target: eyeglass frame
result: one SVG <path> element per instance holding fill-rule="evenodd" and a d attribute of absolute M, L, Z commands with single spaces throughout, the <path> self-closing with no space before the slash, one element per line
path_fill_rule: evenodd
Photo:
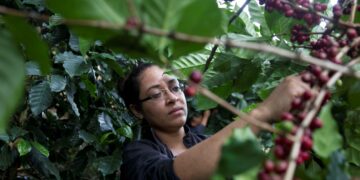
<path fill-rule="evenodd" d="M 144 98 L 145 99 L 141 99 L 137 102 L 142 103 L 152 99 L 158 99 L 155 97 L 153 97 L 157 94 L 152 94 L 154 95 L 150 95 Z M 183 94 L 186 85 L 183 82 L 179 81 L 178 80 L 179 84 L 179 92 L 180 90 Z M 160 89 L 161 93 L 163 93 L 165 91 L 169 91 L 174 94 L 176 94 L 176 92 L 173 92 L 171 89 L 167 88 L 163 88 L 165 89 Z"/>

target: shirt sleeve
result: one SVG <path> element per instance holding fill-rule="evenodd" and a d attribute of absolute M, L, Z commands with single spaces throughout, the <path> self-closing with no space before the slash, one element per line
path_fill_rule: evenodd
<path fill-rule="evenodd" d="M 153 143 L 145 141 L 138 141 L 127 145 L 123 152 L 123 163 L 121 167 L 121 180 L 135 179 L 138 180 L 148 179 L 161 180 L 178 180 L 179 178 L 175 175 L 173 167 L 173 159 L 169 158 L 166 153 L 162 153 L 162 149 Z"/>

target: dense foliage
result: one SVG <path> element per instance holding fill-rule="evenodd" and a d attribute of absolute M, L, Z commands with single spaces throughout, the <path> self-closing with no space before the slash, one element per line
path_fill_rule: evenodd
<path fill-rule="evenodd" d="M 323 59 L 322 50 L 309 42 L 320 40 L 325 32 L 339 42 L 347 32 L 345 27 L 316 16 L 296 18 L 293 9 L 280 7 L 273 1 L 247 1 L 246 9 L 230 20 L 241 6 L 231 1 L 199 0 L 135 0 L 131 1 L 121 0 L 1 0 L 0 5 L 0 108 L 0 179 L 7 179 L 109 179 L 119 179 L 123 143 L 139 138 L 141 134 L 139 123 L 127 112 L 118 90 L 118 86 L 132 66 L 140 60 L 151 61 L 171 70 L 176 70 L 180 79 L 184 79 L 196 69 L 204 72 L 201 84 L 243 112 L 248 112 L 261 102 L 284 77 L 307 69 L 308 64 L 273 54 L 228 46 L 219 46 L 216 50 L 212 44 L 197 43 L 193 36 L 186 41 L 174 40 L 177 32 L 209 38 L 217 37 L 224 40 L 261 43 Z M 350 76 L 344 76 L 331 88 L 332 98 L 319 114 L 324 126 L 313 134 L 313 146 L 310 159 L 296 169 L 296 177 L 303 179 L 347 179 L 360 176 L 360 80 Z M 257 139 L 248 129 L 235 130 L 233 136 L 226 142 L 218 170 L 213 179 L 224 179 L 229 176 L 238 179 L 256 179 L 265 159 L 273 158 L 272 149 L 275 137 L 272 133 L 262 132 Z M 207 130 L 208 135 L 214 133 L 235 119 L 234 115 L 211 100 L 201 95 L 189 98 L 190 116 L 204 110 L 213 109 Z M 351 19 L 347 13 L 352 1 L 342 1 L 333 8 L 334 4 L 326 0 L 315 0 L 326 5 L 318 8 L 325 16 L 344 21 Z M 358 55 L 357 46 L 341 62 L 347 62 Z M 155 28 L 169 34 L 154 33 L 150 28 Z M 360 19 L 356 14 L 353 24 L 359 23 Z M 359 66 L 355 65 L 353 69 L 358 72 Z"/>

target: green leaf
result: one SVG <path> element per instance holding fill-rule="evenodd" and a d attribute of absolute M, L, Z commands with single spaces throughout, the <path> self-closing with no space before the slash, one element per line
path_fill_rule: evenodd
<path fill-rule="evenodd" d="M 247 35 L 254 36 L 258 36 L 256 31 L 254 23 L 251 21 L 249 15 L 246 13 L 241 13 L 230 26 L 229 25 L 228 31 L 234 33 Z M 228 19 L 234 14 L 234 12 L 230 12 L 230 15 Z"/>
<path fill-rule="evenodd" d="M 32 168 L 36 169 L 38 171 L 43 175 L 47 177 L 47 179 L 54 179 L 51 175 L 56 176 L 54 177 L 58 180 L 62 179 L 60 177 L 59 171 L 53 163 L 45 156 L 41 153 L 35 148 L 33 148 L 30 153 L 28 158 L 28 162 Z"/>
<path fill-rule="evenodd" d="M 358 81 L 356 81 L 350 88 L 348 94 L 347 93 L 348 99 L 348 100 L 350 107 L 355 109 L 356 108 L 360 107 L 360 82 Z"/>
<path fill-rule="evenodd" d="M 174 69 L 178 70 L 184 74 L 187 78 L 191 73 L 192 71 L 196 69 L 197 70 L 203 69 L 204 66 L 209 55 L 208 55 L 201 53 L 194 53 L 186 56 L 183 56 L 176 60 L 174 60 L 171 62 L 174 68 Z"/>
<path fill-rule="evenodd" d="M 122 161 L 121 160 L 121 153 L 116 154 L 111 156 L 102 157 L 95 160 L 95 165 L 100 172 L 101 172 L 103 176 L 105 176 L 114 172 L 119 169 Z"/>
<path fill-rule="evenodd" d="M 219 163 L 217 173 L 221 174 L 227 177 L 240 174 L 258 166 L 260 166 L 263 161 L 265 157 L 265 153 L 261 149 L 261 147 L 255 136 L 249 128 L 244 128 L 240 129 L 236 129 L 231 137 L 227 140 L 222 148 L 222 154 Z"/>
<path fill-rule="evenodd" d="M 264 6 L 259 6 L 257 2 L 255 1 L 250 1 L 249 6 L 248 4 L 250 14 L 250 18 L 253 23 L 256 22 L 260 24 L 260 26 L 261 34 L 264 36 L 271 36 L 271 33 L 267 25 L 264 15 Z"/>
<path fill-rule="evenodd" d="M 79 138 L 80 138 L 85 141 L 85 142 L 90 144 L 97 141 L 97 140 L 96 136 L 90 133 L 89 133 L 84 130 L 80 130 L 79 133 Z"/>
<path fill-rule="evenodd" d="M 40 37 L 35 28 L 30 25 L 22 18 L 9 16 L 5 16 L 4 19 L 8 28 L 11 32 L 17 41 L 23 45 L 26 53 L 28 55 L 29 59 L 34 61 L 38 63 L 40 67 L 42 74 L 49 74 L 51 70 L 51 66 L 49 56 L 48 54 L 49 50 L 45 42 L 42 41 Z"/>
<path fill-rule="evenodd" d="M 346 140 L 348 144 L 348 145 L 357 150 L 360 151 L 360 111 L 358 110 L 354 111 L 348 111 L 347 116 L 344 123 L 344 131 Z"/>
<path fill-rule="evenodd" d="M 208 37 L 212 37 L 217 36 L 223 34 L 226 24 L 225 17 L 221 10 L 218 7 L 216 1 L 210 0 L 193 0 L 181 11 L 182 15 L 179 21 L 175 27 L 175 31 L 193 35 L 196 35 Z M 180 41 L 175 41 L 173 49 L 173 56 L 177 57 L 202 49 L 204 46 L 204 44 L 197 44 L 188 42 Z"/>
<path fill-rule="evenodd" d="M 339 134 L 337 125 L 331 114 L 331 105 L 330 103 L 328 104 L 322 108 L 322 110 L 320 114 L 320 119 L 322 119 L 324 126 L 318 130 L 314 132 L 313 136 L 314 142 L 314 146 L 313 148 L 317 155 L 318 155 L 323 158 L 328 158 L 333 152 L 342 147 L 342 136 Z"/>
<path fill-rule="evenodd" d="M 286 39 L 289 39 L 290 37 L 289 35 L 285 36 L 287 35 L 284 36 L 284 34 L 288 34 L 292 26 L 299 23 L 299 21 L 295 20 L 292 18 L 285 17 L 284 14 L 281 13 L 277 11 L 273 11 L 271 12 L 265 11 L 265 16 L 267 25 L 269 28 L 272 34 L 273 34 L 277 35 L 283 39 L 286 37 Z"/>
<path fill-rule="evenodd" d="M 75 104 L 74 96 L 76 92 L 76 87 L 74 83 L 71 83 L 66 90 L 67 99 L 70 104 L 73 111 L 78 118 L 80 116 L 80 112 L 79 111 L 76 102 Z"/>
<path fill-rule="evenodd" d="M 110 130 L 115 131 L 112 123 L 112 118 L 106 113 L 103 112 L 98 115 L 98 120 L 100 127 L 101 131 L 108 131 Z"/>
<path fill-rule="evenodd" d="M 1 145 L 0 152 L 0 170 L 6 171 L 5 170 L 9 167 L 10 167 L 17 157 L 15 153 L 14 154 L 12 150 L 11 150 L 9 146 L 5 145 L 3 145 L 2 147 Z"/>
<path fill-rule="evenodd" d="M 122 136 L 124 136 L 131 139 L 133 138 L 133 134 L 132 130 L 129 126 L 125 125 L 121 126 L 123 127 L 117 129 L 116 131 Z"/>
<path fill-rule="evenodd" d="M 31 61 L 27 62 L 26 63 L 26 75 L 31 75 L 40 76 L 41 74 L 40 69 L 38 65 L 38 64 L 35 63 Z"/>
<path fill-rule="evenodd" d="M 1 84 L 0 91 L 0 133 L 4 132 L 7 125 L 9 119 L 15 111 L 18 104 L 23 95 L 24 88 L 25 74 L 25 68 L 24 61 L 21 55 L 8 32 L 0 28 L 0 80 Z"/>
<path fill-rule="evenodd" d="M 101 21 L 109 23 L 120 26 L 124 24 L 126 20 L 127 13 L 127 5 L 125 0 L 96 0 L 92 1 L 84 0 L 78 0 L 74 1 L 70 0 L 47 0 L 46 3 L 48 8 L 54 12 L 59 14 L 63 17 L 67 19 L 90 20 L 94 20 Z M 74 25 L 70 28 L 74 31 L 76 35 L 94 40 L 99 39 L 105 40 L 119 33 L 113 30 L 105 30 L 101 28 L 95 28 L 76 26 Z"/>
<path fill-rule="evenodd" d="M 144 22 L 150 26 L 158 28 L 165 31 L 173 31 L 203 36 L 211 37 L 219 35 L 223 33 L 225 25 L 225 19 L 221 11 L 217 6 L 216 1 L 210 0 L 185 0 L 181 1 L 171 0 L 147 0 L 143 1 L 142 8 L 143 10 L 141 15 Z M 171 42 L 168 38 L 164 37 L 159 38 L 147 36 L 146 40 L 154 49 L 158 49 L 162 52 L 164 52 L 166 48 L 172 45 L 173 57 L 175 58 L 200 49 L 205 46 L 202 44 L 187 43 L 178 41 Z"/>
<path fill-rule="evenodd" d="M 31 110 L 35 117 L 45 110 L 50 106 L 52 102 L 52 98 L 51 89 L 49 83 L 46 81 L 42 81 L 42 82 L 34 86 L 30 89 L 29 96 L 29 102 L 31 109 Z"/>
<path fill-rule="evenodd" d="M 197 95 L 196 98 L 195 105 L 197 110 L 205 110 L 213 108 L 217 106 L 218 105 L 217 103 L 202 95 Z M 210 88 L 209 90 L 216 94 L 218 96 L 225 99 L 226 98 L 231 94 L 231 84 L 223 84 L 223 85 L 216 87 Z"/>
<path fill-rule="evenodd" d="M 346 158 L 350 164 L 351 163 L 352 163 L 360 167 L 360 151 L 354 148 L 350 148 L 352 147 L 346 149 Z"/>
<path fill-rule="evenodd" d="M 75 55 L 71 52 L 63 52 L 65 53 L 57 54 L 55 57 L 55 63 L 63 63 L 63 67 L 64 67 L 66 72 L 71 76 L 69 77 L 79 76 L 89 71 L 91 65 L 85 62 L 82 56 Z"/>
<path fill-rule="evenodd" d="M 59 92 L 64 90 L 66 86 L 67 82 L 66 78 L 60 75 L 52 75 L 50 79 L 50 87 L 52 92 Z"/>
<path fill-rule="evenodd" d="M 49 157 L 49 153 L 50 154 L 47 148 L 46 148 L 42 145 L 39 143 L 35 141 L 33 141 L 32 140 L 31 145 L 34 147 L 42 154 L 46 157 Z"/>
<path fill-rule="evenodd" d="M 21 157 L 22 156 L 23 156 L 27 154 L 31 151 L 32 148 L 30 143 L 27 141 L 21 138 L 16 141 L 16 146 L 18 151 Z"/>
<path fill-rule="evenodd" d="M 28 134 L 28 131 L 23 129 L 24 128 L 17 127 L 16 126 L 12 127 L 9 131 L 9 135 L 12 142 L 13 141 L 17 139 L 17 138 L 25 135 Z"/>
<path fill-rule="evenodd" d="M 326 177 L 326 180 L 350 180 L 349 176 L 344 170 L 345 163 L 345 159 L 344 155 L 340 152 L 339 151 L 337 152 L 332 153 L 330 161 L 330 163 L 328 166 L 328 173 Z"/>
<path fill-rule="evenodd" d="M 113 56 L 109 54 L 105 53 L 90 53 L 94 56 L 92 57 L 98 60 L 99 58 L 100 60 L 101 61 L 107 64 L 108 66 L 109 67 L 117 73 L 118 75 L 122 76 L 124 75 L 123 68 L 119 65 L 120 64 L 116 62 L 116 58 Z"/>

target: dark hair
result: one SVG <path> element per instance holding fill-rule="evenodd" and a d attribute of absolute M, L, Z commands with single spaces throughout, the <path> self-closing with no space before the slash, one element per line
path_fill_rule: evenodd
<path fill-rule="evenodd" d="M 148 68 L 154 66 L 154 64 L 142 62 L 139 63 L 133 67 L 131 71 L 125 79 L 123 83 L 121 83 L 120 92 L 120 94 L 123 99 L 128 110 L 132 114 L 133 114 L 131 110 L 130 109 L 130 105 L 132 104 L 136 105 L 136 108 L 141 108 L 139 101 L 140 87 L 139 81 L 138 77 Z M 143 119 L 140 123 L 140 127 L 141 135 L 142 137 L 147 138 L 151 137 L 151 128 L 147 120 Z"/>
<path fill-rule="evenodd" d="M 121 91 L 121 96 L 123 99 L 127 108 L 130 112 L 130 107 L 128 107 L 132 104 L 137 105 L 139 105 L 139 98 L 140 90 L 140 86 L 138 78 L 142 73 L 144 71 L 148 68 L 152 66 L 154 66 L 154 64 L 141 62 L 139 64 L 132 68 L 131 72 L 130 73 L 122 84 Z"/>

